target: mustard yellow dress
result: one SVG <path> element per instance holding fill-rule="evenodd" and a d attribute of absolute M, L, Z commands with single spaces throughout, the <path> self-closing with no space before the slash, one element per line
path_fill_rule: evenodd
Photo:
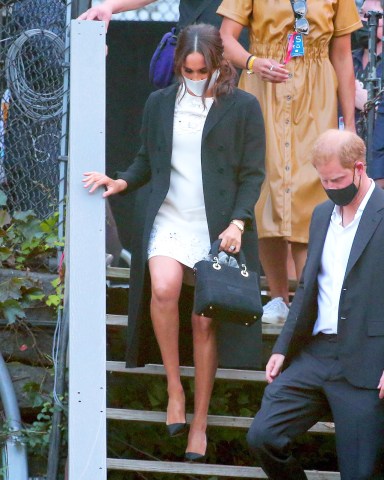
<path fill-rule="evenodd" d="M 277 84 L 262 81 L 257 75 L 249 75 L 244 71 L 241 76 L 239 87 L 254 94 L 260 102 L 264 117 L 267 141 L 266 160 L 266 176 L 256 208 L 256 215 L 259 237 L 284 237 L 293 242 L 307 243 L 310 218 L 314 207 L 326 198 L 314 168 L 308 157 L 308 153 L 319 134 L 329 128 L 337 128 L 337 77 L 328 56 L 330 38 L 348 34 L 360 28 L 361 24 L 354 0 L 307 0 L 307 17 L 311 30 L 304 38 L 305 53 L 303 57 L 295 57 L 286 65 L 291 77 L 286 82 Z M 293 32 L 294 18 L 290 0 L 224 0 L 218 10 L 219 14 L 249 27 L 250 43 L 250 52 L 258 57 L 272 58 L 280 62 L 285 58 L 288 34 Z"/>

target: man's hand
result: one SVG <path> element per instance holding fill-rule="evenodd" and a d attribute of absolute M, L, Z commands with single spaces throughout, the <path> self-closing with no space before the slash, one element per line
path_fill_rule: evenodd
<path fill-rule="evenodd" d="M 285 357 L 284 355 L 280 354 L 273 354 L 270 358 L 267 364 L 266 369 L 266 378 L 268 383 L 272 383 L 275 378 L 280 374 Z M 383 383 L 384 386 L 384 377 L 382 377 Z"/>
<path fill-rule="evenodd" d="M 384 399 L 384 371 L 381 377 L 377 388 L 379 389 L 379 397 L 380 399 Z"/>

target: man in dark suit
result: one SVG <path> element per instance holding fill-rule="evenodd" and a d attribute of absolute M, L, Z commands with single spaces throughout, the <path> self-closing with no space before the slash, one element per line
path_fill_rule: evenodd
<path fill-rule="evenodd" d="M 328 412 L 332 413 L 335 424 L 337 453 L 342 480 L 384 479 L 384 255 L 384 193 L 366 174 L 364 142 L 355 134 L 347 131 L 329 130 L 320 136 L 313 149 L 312 160 L 330 200 L 316 207 L 312 218 L 307 262 L 286 323 L 276 343 L 266 369 L 267 385 L 261 407 L 248 431 L 248 444 L 259 457 L 263 468 L 271 480 L 299 480 L 307 478 L 298 461 L 292 456 L 291 445 L 296 436 L 305 432 Z"/>

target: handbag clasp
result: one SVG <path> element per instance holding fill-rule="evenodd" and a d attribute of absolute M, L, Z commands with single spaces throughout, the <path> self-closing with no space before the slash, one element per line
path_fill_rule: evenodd
<path fill-rule="evenodd" d="M 249 276 L 246 265 L 244 264 L 242 264 L 243 271 L 242 269 L 241 271 L 241 275 L 245 276 L 243 277 L 247 277 Z"/>
<path fill-rule="evenodd" d="M 213 268 L 217 270 L 220 270 L 221 269 L 221 265 L 219 264 L 219 260 L 217 256 L 215 256 L 214 259 Z"/>

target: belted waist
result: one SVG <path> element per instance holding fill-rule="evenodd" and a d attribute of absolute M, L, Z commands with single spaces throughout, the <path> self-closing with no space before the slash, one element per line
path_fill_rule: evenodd
<path fill-rule="evenodd" d="M 286 53 L 287 45 L 282 43 L 275 43 L 269 44 L 255 43 L 250 46 L 250 52 L 258 57 L 267 58 L 272 57 L 270 58 L 280 59 L 284 58 Z M 329 58 L 329 49 L 327 45 L 320 44 L 322 45 L 305 45 L 305 51 L 304 60 L 311 59 L 319 60 L 321 58 Z"/>

